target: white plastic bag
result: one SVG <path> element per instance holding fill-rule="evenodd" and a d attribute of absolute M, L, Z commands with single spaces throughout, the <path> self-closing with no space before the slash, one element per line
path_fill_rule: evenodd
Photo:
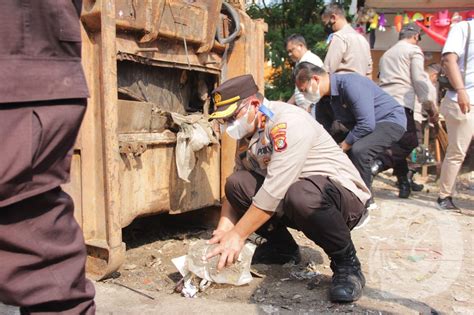
<path fill-rule="evenodd" d="M 185 274 L 189 271 L 191 272 L 200 278 L 217 283 L 222 283 L 240 286 L 248 283 L 253 279 L 250 270 L 250 266 L 253 254 L 255 250 L 256 246 L 249 242 L 245 244 L 237 260 L 232 266 L 226 267 L 219 272 L 217 272 L 217 265 L 219 258 L 219 254 L 208 260 L 203 259 L 216 245 L 210 245 L 206 243 L 206 240 L 200 240 L 192 244 L 191 244 L 186 257 L 184 266 L 180 266 L 183 261 L 182 257 L 173 259 L 173 261 L 180 272 Z M 177 264 L 180 260 L 181 264 Z"/>
<path fill-rule="evenodd" d="M 189 182 L 189 175 L 196 165 L 195 153 L 211 143 L 216 143 L 218 142 L 213 133 L 210 123 L 201 115 L 190 115 L 186 116 L 176 113 L 171 113 L 172 119 L 180 128 L 180 129 L 177 135 L 176 154 L 176 161 L 178 176 L 184 181 Z"/>

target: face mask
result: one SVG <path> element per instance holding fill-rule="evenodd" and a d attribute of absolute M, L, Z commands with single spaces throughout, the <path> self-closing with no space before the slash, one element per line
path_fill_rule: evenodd
<path fill-rule="evenodd" d="M 327 35 L 329 35 L 333 33 L 334 32 L 332 26 L 336 23 L 332 22 L 328 22 L 328 23 L 324 25 L 324 30 Z"/>
<path fill-rule="evenodd" d="M 320 92 L 319 89 L 319 83 L 316 91 L 313 91 L 313 84 L 312 86 L 313 79 L 311 79 L 310 84 L 310 85 L 305 93 L 304 91 L 305 98 L 312 104 L 319 102 L 319 101 L 321 98 Z"/>
<path fill-rule="evenodd" d="M 250 107 L 249 107 L 244 115 L 238 119 L 237 119 L 227 126 L 226 131 L 228 135 L 232 138 L 236 140 L 239 140 L 243 138 L 248 134 L 253 131 L 255 118 L 257 117 L 256 114 L 253 121 L 249 123 L 248 120 L 249 113 L 250 111 Z"/>

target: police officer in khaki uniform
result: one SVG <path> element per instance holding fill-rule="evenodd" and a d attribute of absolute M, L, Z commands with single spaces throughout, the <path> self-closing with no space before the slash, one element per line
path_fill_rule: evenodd
<path fill-rule="evenodd" d="M 367 77 L 372 78 L 372 61 L 369 43 L 366 38 L 353 29 L 346 19 L 343 7 L 340 4 L 334 3 L 326 5 L 321 14 L 321 19 L 324 25 L 326 32 L 331 36 L 328 50 L 324 62 L 324 68 L 330 73 L 346 73 L 355 72 Z"/>
<path fill-rule="evenodd" d="M 290 226 L 302 231 L 328 254 L 331 260 L 331 268 L 334 272 L 330 295 L 331 301 L 348 302 L 356 300 L 361 296 L 365 282 L 351 237 L 350 231 L 361 221 L 366 213 L 365 203 L 370 197 L 370 193 L 353 164 L 325 130 L 305 110 L 279 102 L 269 102 L 259 92 L 251 75 L 244 75 L 227 81 L 213 91 L 215 111 L 210 117 L 225 125 L 227 134 L 245 145 L 246 149 L 237 155 L 235 172 L 227 179 L 225 187 L 226 199 L 222 206 L 221 218 L 210 242 L 218 245 L 206 258 L 220 254 L 218 269 L 231 265 L 237 258 L 248 236 L 254 231 L 267 238 L 267 243 L 258 247 L 254 256 L 259 262 L 282 263 L 292 259 L 299 262 L 298 246 L 285 227 Z"/>
<path fill-rule="evenodd" d="M 421 38 L 421 28 L 413 22 L 403 26 L 399 36 L 399 41 L 392 47 L 384 53 L 380 61 L 380 66 L 379 85 L 385 92 L 389 94 L 400 104 L 404 107 L 407 123 L 407 130 L 401 139 L 396 143 L 392 145 L 390 150 L 379 156 L 374 162 L 372 169 L 373 175 L 385 169 L 393 168 L 393 172 L 397 177 L 399 185 L 399 198 L 408 198 L 411 193 L 411 185 L 407 175 L 409 171 L 407 162 L 407 158 L 414 148 L 418 147 L 418 141 L 414 116 L 415 105 L 417 98 L 434 122 L 437 118 L 437 111 L 430 97 L 430 87 L 431 83 L 428 76 L 424 70 L 424 56 L 421 48 L 417 45 Z"/>

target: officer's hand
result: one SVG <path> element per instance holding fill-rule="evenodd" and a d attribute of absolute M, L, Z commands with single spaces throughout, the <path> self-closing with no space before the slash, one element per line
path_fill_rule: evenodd
<path fill-rule="evenodd" d="M 217 267 L 218 270 L 222 270 L 226 266 L 230 266 L 237 260 L 240 253 L 244 245 L 245 240 L 241 238 L 239 234 L 233 230 L 226 232 L 219 232 L 214 235 L 212 239 L 207 242 L 210 244 L 219 244 L 211 252 L 207 254 L 205 258 L 208 259 L 220 254 L 219 261 Z"/>
<path fill-rule="evenodd" d="M 340 143 L 340 146 L 344 152 L 346 152 L 350 150 L 352 146 L 352 145 L 349 144 L 344 141 Z"/>
<path fill-rule="evenodd" d="M 468 95 L 466 90 L 464 89 L 462 89 L 457 91 L 458 95 L 457 97 L 459 106 L 462 113 L 466 114 L 470 112 L 470 100 L 469 95 Z"/>
<path fill-rule="evenodd" d="M 217 229 L 213 231 L 212 236 L 213 236 L 208 242 L 209 244 L 213 244 L 218 242 L 219 241 L 214 241 L 215 239 L 217 240 L 221 238 L 223 234 L 224 234 L 229 231 L 228 230 L 217 228 Z"/>
<path fill-rule="evenodd" d="M 429 117 L 429 122 L 433 124 L 436 124 L 439 120 L 439 113 L 437 112 L 435 113 Z"/>

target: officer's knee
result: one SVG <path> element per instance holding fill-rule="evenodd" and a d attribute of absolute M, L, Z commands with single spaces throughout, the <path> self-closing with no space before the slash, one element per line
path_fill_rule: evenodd
<path fill-rule="evenodd" d="M 351 148 L 349 154 L 351 161 L 355 164 L 362 164 L 366 163 L 369 158 L 368 155 L 368 148 L 360 145 L 356 145 L 358 144 L 356 142 Z"/>
<path fill-rule="evenodd" d="M 236 174 L 238 173 L 233 173 L 233 174 L 229 176 L 226 180 L 225 187 L 225 192 L 226 196 L 228 196 L 234 194 L 236 190 L 240 187 L 241 178 Z"/>
<path fill-rule="evenodd" d="M 351 154 L 357 157 L 361 156 L 365 152 L 367 151 L 367 148 L 364 148 L 356 143 L 354 143 L 350 150 Z"/>
<path fill-rule="evenodd" d="M 232 175 L 227 178 L 226 181 L 224 189 L 225 189 L 225 193 L 226 195 L 233 190 L 236 185 L 236 181 L 237 182 L 236 178 L 233 173 Z"/>
<path fill-rule="evenodd" d="M 237 171 L 228 177 L 226 181 L 225 188 L 224 186 L 226 197 L 230 198 L 233 196 L 241 196 L 239 197 L 245 196 L 245 199 L 250 198 L 254 195 L 258 188 L 259 184 L 257 178 L 251 173 L 247 171 Z"/>

